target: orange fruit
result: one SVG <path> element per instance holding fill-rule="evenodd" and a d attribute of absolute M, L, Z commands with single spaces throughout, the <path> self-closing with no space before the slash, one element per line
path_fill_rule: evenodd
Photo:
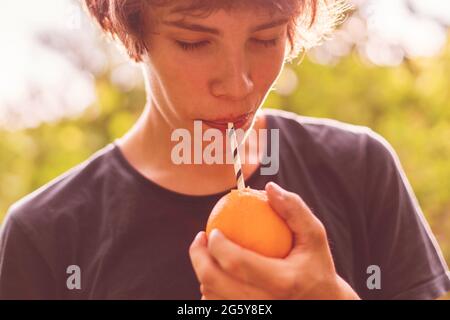
<path fill-rule="evenodd" d="M 269 204 L 267 196 L 263 191 L 252 189 L 248 187 L 242 190 L 234 189 L 220 199 L 213 208 L 207 222 L 206 231 L 207 237 L 214 228 L 218 228 L 228 239 L 245 248 L 266 256 L 276 258 L 283 258 L 287 256 L 292 248 L 293 236 L 291 231 L 284 220 L 275 212 Z"/>

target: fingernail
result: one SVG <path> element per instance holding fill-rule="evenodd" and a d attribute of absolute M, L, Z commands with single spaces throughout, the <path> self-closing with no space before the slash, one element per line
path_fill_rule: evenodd
<path fill-rule="evenodd" d="M 218 238 L 222 237 L 222 234 L 219 229 L 213 229 L 211 232 L 210 236 L 213 237 L 220 237 Z"/>
<path fill-rule="evenodd" d="M 275 192 L 276 193 L 280 195 L 281 195 L 285 192 L 284 191 L 280 186 L 273 182 L 269 182 L 270 186 Z"/>
<path fill-rule="evenodd" d="M 202 231 L 198 233 L 197 234 L 195 237 L 194 241 L 197 242 L 202 240 L 203 235 L 203 231 Z"/>

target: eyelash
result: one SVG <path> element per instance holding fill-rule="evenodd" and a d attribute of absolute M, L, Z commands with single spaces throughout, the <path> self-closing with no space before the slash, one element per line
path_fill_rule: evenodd
<path fill-rule="evenodd" d="M 193 43 L 184 42 L 180 41 L 176 41 L 176 42 L 181 48 L 182 49 L 186 51 L 191 51 L 202 48 L 203 47 L 209 44 L 209 42 L 208 41 L 204 41 Z M 277 45 L 278 41 L 278 38 L 274 38 L 276 39 L 266 40 L 252 39 L 252 41 L 265 47 L 266 48 L 272 47 Z"/>

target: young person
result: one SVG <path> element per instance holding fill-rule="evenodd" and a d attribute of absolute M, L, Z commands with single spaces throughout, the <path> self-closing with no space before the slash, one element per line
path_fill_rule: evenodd
<path fill-rule="evenodd" d="M 448 269 L 395 154 L 387 142 L 369 129 L 328 120 L 303 117 L 292 113 L 260 108 L 286 61 L 310 46 L 334 25 L 341 14 L 339 5 L 317 0 L 204 1 L 148 0 L 85 0 L 87 7 L 100 26 L 123 44 L 131 57 L 143 66 L 148 100 L 142 115 L 129 132 L 82 163 L 11 206 L 2 227 L 0 245 L 0 298 L 7 299 L 400 299 L 435 299 L 450 289 Z M 286 259 L 271 259 L 241 248 L 216 231 L 207 240 L 203 231 L 212 206 L 225 194 L 237 186 L 233 166 L 229 163 L 175 163 L 173 132 L 196 133 L 196 120 L 201 122 L 201 134 L 214 127 L 222 133 L 230 121 L 246 132 L 268 132 L 266 140 L 258 140 L 258 148 L 250 148 L 250 138 L 240 140 L 250 155 L 259 161 L 244 161 L 242 170 L 246 185 L 266 192 L 272 207 L 287 223 L 294 235 L 294 247 Z M 269 174 L 263 174 L 267 154 L 277 155 L 275 170 Z M 224 142 L 222 154 L 228 152 Z"/>

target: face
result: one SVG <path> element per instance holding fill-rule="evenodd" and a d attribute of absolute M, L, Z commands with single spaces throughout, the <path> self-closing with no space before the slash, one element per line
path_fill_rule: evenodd
<path fill-rule="evenodd" d="M 287 18 L 262 11 L 247 9 L 229 11 L 219 10 L 206 17 L 183 16 L 179 13 L 171 13 L 171 8 L 164 8 L 151 14 L 158 19 L 146 38 L 148 53 L 144 59 L 144 71 L 147 78 L 153 106 L 159 110 L 171 128 L 193 128 L 193 120 L 203 120 L 204 129 L 222 123 L 233 121 L 237 127 L 247 130 L 253 125 L 255 112 L 259 109 L 273 84 L 279 75 L 285 58 L 287 39 Z"/>

